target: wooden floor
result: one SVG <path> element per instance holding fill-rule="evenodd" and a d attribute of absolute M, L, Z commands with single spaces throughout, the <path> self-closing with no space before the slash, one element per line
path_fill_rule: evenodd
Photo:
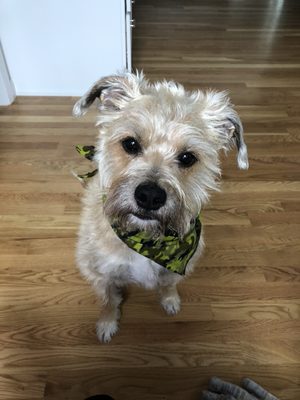
<path fill-rule="evenodd" d="M 236 170 L 235 153 L 224 159 L 223 192 L 216 195 L 203 213 L 207 248 L 195 274 L 180 287 L 183 304 L 181 313 L 175 317 L 167 317 L 160 308 L 155 293 L 131 287 L 124 307 L 120 332 L 108 346 L 97 343 L 94 326 L 98 313 L 95 296 L 76 270 L 73 256 L 80 209 L 81 187 L 69 172 L 72 168 L 85 172 L 90 168 L 88 162 L 80 159 L 74 150 L 74 144 L 94 144 L 93 116 L 75 121 L 71 116 L 73 98 L 18 98 L 12 106 L 0 109 L 0 208 L 1 212 L 0 245 L 0 398 L 4 400 L 70 399 L 79 400 L 101 391 L 115 396 L 116 400 L 198 400 L 210 377 L 215 375 L 238 383 L 244 375 L 255 379 L 283 400 L 299 400 L 300 354 L 299 316 L 300 204 L 300 6 L 299 0 L 227 0 L 137 0 L 135 7 L 137 26 L 134 32 L 134 67 L 143 68 L 150 79 L 171 78 L 182 82 L 189 88 L 207 88 L 228 89 L 244 123 L 250 158 L 250 169 L 246 172 Z"/>

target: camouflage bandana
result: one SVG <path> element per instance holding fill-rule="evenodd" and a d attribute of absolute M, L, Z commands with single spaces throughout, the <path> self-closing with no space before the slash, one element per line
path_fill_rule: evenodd
<path fill-rule="evenodd" d="M 199 241 L 202 227 L 199 214 L 196 219 L 192 220 L 189 232 L 182 237 L 184 238 L 179 238 L 178 233 L 171 229 L 167 229 L 164 235 L 155 239 L 148 233 L 144 231 L 135 231 L 129 232 L 123 231 L 115 222 L 111 226 L 116 234 L 128 247 L 144 257 L 148 258 L 167 269 L 184 276 L 186 267 L 188 263 L 196 251 Z M 95 152 L 95 146 L 78 146 L 75 147 L 79 153 L 92 162 Z M 96 170 L 77 176 L 85 182 L 91 177 L 95 175 L 98 171 Z M 106 196 L 103 196 L 103 201 L 106 201 Z"/>
<path fill-rule="evenodd" d="M 192 220 L 190 230 L 183 238 L 179 238 L 178 233 L 170 229 L 167 230 L 164 235 L 156 239 L 153 239 L 150 234 L 144 231 L 125 232 L 116 225 L 113 223 L 112 227 L 118 237 L 130 248 L 140 254 L 150 259 L 160 265 L 173 272 L 183 275 L 185 274 L 185 268 L 197 249 L 201 233 L 201 228 L 200 215 L 194 220 Z"/>
<path fill-rule="evenodd" d="M 81 155 L 88 159 L 88 160 L 93 161 L 95 153 L 95 146 L 85 146 L 77 145 L 76 148 L 77 152 Z M 86 183 L 88 180 L 90 178 L 97 174 L 98 170 L 99 169 L 95 169 L 94 171 L 88 172 L 84 174 L 76 174 L 77 178 L 83 182 L 84 183 Z"/>

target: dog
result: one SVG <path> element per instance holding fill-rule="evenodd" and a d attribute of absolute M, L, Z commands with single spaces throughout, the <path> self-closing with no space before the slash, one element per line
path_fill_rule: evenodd
<path fill-rule="evenodd" d="M 94 159 L 98 167 L 98 172 L 88 183 L 85 191 L 77 249 L 77 263 L 82 274 L 92 285 L 102 304 L 101 317 L 96 325 L 97 335 L 100 341 L 109 342 L 118 329 L 123 287 L 133 283 L 151 289 L 155 288 L 159 291 L 161 305 L 168 314 L 176 314 L 180 309 L 180 299 L 176 286 L 183 278 L 183 274 L 190 275 L 204 247 L 203 233 L 198 233 L 194 235 L 196 221 L 203 207 L 207 202 L 212 191 L 218 190 L 220 173 L 219 151 L 230 149 L 234 144 L 237 148 L 237 164 L 242 169 L 248 169 L 247 149 L 243 137 L 243 128 L 239 117 L 231 104 L 226 92 L 208 91 L 186 91 L 183 86 L 172 81 L 149 83 L 142 73 L 123 73 L 102 78 L 74 105 L 73 114 L 77 117 L 83 116 L 97 98 L 99 114 L 97 125 L 99 132 Z M 159 252 L 159 258 L 148 258 L 152 245 L 174 239 L 175 248 L 179 242 L 180 257 L 165 265 L 166 252 L 164 246 Z M 192 236 L 193 246 L 182 255 L 180 242 Z M 140 234 L 149 239 L 146 243 L 147 250 L 142 254 L 135 250 L 140 245 Z M 133 232 L 136 241 L 131 248 L 124 238 L 125 234 Z M 185 265 L 180 264 L 187 252 L 189 257 L 184 259 Z M 179 263 L 181 269 L 179 274 L 176 269 Z"/>

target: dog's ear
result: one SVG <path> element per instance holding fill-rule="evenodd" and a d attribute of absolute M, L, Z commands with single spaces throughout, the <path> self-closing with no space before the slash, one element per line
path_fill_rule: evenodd
<path fill-rule="evenodd" d="M 240 169 L 248 169 L 249 165 L 248 160 L 247 147 L 244 141 L 243 134 L 243 127 L 240 119 L 237 113 L 234 109 L 226 92 L 221 92 L 209 91 L 201 95 L 201 110 L 202 108 L 201 116 L 206 123 L 209 129 L 214 135 L 220 148 L 230 149 L 234 143 L 238 149 L 237 162 Z"/>
<path fill-rule="evenodd" d="M 142 72 L 136 74 L 124 73 L 124 74 L 108 76 L 100 79 L 77 101 L 73 108 L 73 116 L 79 117 L 85 114 L 90 106 L 91 106 L 97 97 L 100 101 L 99 110 L 120 110 L 131 100 L 139 96 L 140 94 L 140 87 L 144 79 Z"/>

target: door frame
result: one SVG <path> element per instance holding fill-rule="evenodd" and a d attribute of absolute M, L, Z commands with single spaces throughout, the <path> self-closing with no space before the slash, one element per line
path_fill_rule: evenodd
<path fill-rule="evenodd" d="M 132 33 L 133 23 L 132 10 L 133 0 L 125 0 L 125 40 L 126 64 L 126 68 L 130 73 L 132 70 Z"/>
<path fill-rule="evenodd" d="M 7 106 L 11 104 L 14 100 L 16 96 L 16 93 L 14 85 L 9 72 L 4 53 L 2 45 L 0 40 L 0 106 Z"/>

